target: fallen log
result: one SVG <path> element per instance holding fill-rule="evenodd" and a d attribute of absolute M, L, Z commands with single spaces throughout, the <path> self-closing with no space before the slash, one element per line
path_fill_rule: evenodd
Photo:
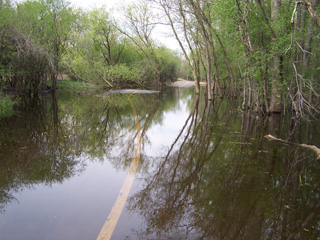
<path fill-rule="evenodd" d="M 318 146 L 312 145 L 302 144 L 291 142 L 278 138 L 275 137 L 269 134 L 264 137 L 267 138 L 269 140 L 273 141 L 277 141 L 292 145 L 298 146 L 312 150 L 316 155 L 318 161 L 320 161 L 320 148 L 316 147 Z"/>

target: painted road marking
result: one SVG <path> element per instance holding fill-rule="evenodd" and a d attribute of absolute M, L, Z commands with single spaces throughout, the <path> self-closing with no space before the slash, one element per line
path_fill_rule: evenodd
<path fill-rule="evenodd" d="M 135 119 L 135 123 L 137 131 L 137 141 L 135 145 L 134 156 L 132 159 L 129 171 L 121 188 L 120 192 L 116 201 L 113 206 L 111 211 L 100 232 L 96 240 L 109 240 L 113 233 L 126 202 L 135 177 L 136 173 L 138 167 L 141 154 L 141 144 L 142 140 L 141 131 L 141 127 L 137 116 L 136 111 L 129 96 L 129 101 L 131 105 Z"/>
<path fill-rule="evenodd" d="M 179 80 L 171 84 L 171 86 L 183 87 L 187 85 L 194 85 L 194 82 L 185 80 Z"/>
<path fill-rule="evenodd" d="M 181 87 L 183 87 L 189 83 L 188 81 L 185 81 Z"/>
<path fill-rule="evenodd" d="M 170 85 L 174 86 L 179 84 L 183 81 L 179 80 L 175 82 Z"/>

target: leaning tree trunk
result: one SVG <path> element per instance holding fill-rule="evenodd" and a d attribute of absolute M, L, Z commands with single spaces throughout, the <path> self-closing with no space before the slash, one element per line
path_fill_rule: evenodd
<path fill-rule="evenodd" d="M 181 8 L 182 8 L 181 2 L 177 3 L 179 4 L 179 8 L 178 12 L 181 16 L 182 17 L 183 27 L 185 39 L 188 44 L 191 54 L 192 59 L 190 59 L 189 55 L 186 50 L 178 34 L 172 18 L 173 15 L 170 12 L 170 8 L 167 1 L 163 0 L 159 0 L 158 2 L 163 9 L 168 20 L 175 37 L 178 42 L 181 49 L 193 74 L 195 85 L 196 90 L 196 94 L 199 95 L 200 93 L 200 89 L 199 78 L 197 72 L 196 65 L 194 59 L 194 54 L 192 50 L 191 45 L 188 38 L 186 28 L 186 19 L 183 12 Z"/>

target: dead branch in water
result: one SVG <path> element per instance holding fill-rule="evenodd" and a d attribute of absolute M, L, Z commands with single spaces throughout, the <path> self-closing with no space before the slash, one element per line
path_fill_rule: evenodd
<path fill-rule="evenodd" d="M 312 145 L 302 144 L 291 142 L 281 139 L 275 137 L 269 134 L 264 137 L 267 138 L 269 140 L 275 141 L 279 141 L 287 144 L 303 147 L 311 150 L 316 154 L 318 162 L 319 160 L 320 162 L 320 148 L 316 147 L 318 146 Z"/>

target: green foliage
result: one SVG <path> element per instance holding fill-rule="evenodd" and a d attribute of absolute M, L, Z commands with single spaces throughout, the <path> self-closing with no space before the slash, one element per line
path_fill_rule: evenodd
<path fill-rule="evenodd" d="M 23 2 L 17 3 L 15 7 L 8 5 L 0 9 L 3 20 L 2 36 L 0 43 L 3 54 L 0 58 L 0 65 L 2 76 L 1 84 L 3 88 L 24 92 L 38 92 L 40 87 L 45 87 L 49 75 L 56 79 L 61 59 L 66 52 L 70 28 L 75 19 L 71 8 L 66 7 L 68 4 L 63 0 L 28 0 Z"/>
<path fill-rule="evenodd" d="M 51 79 L 54 88 L 58 73 L 65 73 L 73 80 L 80 80 L 110 87 L 127 87 L 156 88 L 166 81 L 173 81 L 181 74 L 185 79 L 192 76 L 190 69 L 186 69 L 187 64 L 181 60 L 177 53 L 157 44 L 152 37 L 156 15 L 150 2 L 144 1 L 134 4 L 123 11 L 125 22 L 120 22 L 113 19 L 111 13 L 102 8 L 89 10 L 73 9 L 69 6 L 69 2 L 64 0 L 26 0 L 13 5 L 8 1 L 2 1 L 0 12 L 0 60 L 1 88 L 23 91 L 36 91 L 47 85 L 47 80 Z M 205 79 L 207 75 L 207 67 L 204 40 L 209 42 L 211 77 L 227 88 L 233 85 L 240 90 L 244 85 L 244 78 L 249 80 L 252 89 L 267 100 L 274 89 L 273 83 L 279 82 L 281 91 L 278 95 L 286 94 L 287 87 L 298 88 L 304 91 L 304 99 L 308 99 L 308 85 L 316 88 L 319 74 L 319 39 L 315 37 L 318 29 L 310 24 L 313 19 L 306 13 L 303 20 L 300 9 L 296 14 L 294 24 L 290 22 L 295 5 L 291 2 L 285 2 L 276 8 L 270 1 L 249 1 L 217 0 L 215 1 L 200 1 L 198 6 L 182 0 L 183 11 L 174 12 L 174 7 L 179 8 L 176 2 L 171 2 L 171 15 L 179 29 L 184 31 L 193 52 L 190 65 L 194 65 L 200 78 Z M 273 10 L 277 10 L 277 15 L 272 17 Z M 298 83 L 294 80 L 297 76 L 301 76 Z M 276 68 L 278 76 L 273 75 Z M 278 58 L 276 66 L 274 60 Z"/>
<path fill-rule="evenodd" d="M 106 86 L 123 87 L 128 86 L 149 87 L 159 80 L 172 80 L 176 78 L 177 60 L 174 53 L 162 47 L 156 46 L 150 37 L 147 42 L 153 45 L 140 46 L 139 36 L 130 37 L 122 31 L 117 23 L 111 19 L 110 14 L 103 9 L 95 9 L 88 11 L 69 8 L 69 2 L 62 0 L 25 0 L 11 7 L 10 0 L 1 5 L 0 12 L 0 44 L 1 54 L 0 59 L 1 87 L 22 92 L 28 91 L 36 92 L 41 88 L 47 88 L 47 79 L 51 80 L 49 87 L 55 89 L 58 74 L 63 73 L 68 75 L 72 80 L 80 80 Z M 148 19 L 144 19 L 143 24 L 148 24 Z M 152 26 L 148 31 L 149 34 L 153 30 Z M 144 11 L 150 10 L 144 8 L 139 10 Z"/>
<path fill-rule="evenodd" d="M 178 75 L 178 68 L 180 61 L 180 60 L 176 54 L 173 50 L 170 50 L 164 47 L 160 47 L 156 49 L 156 54 L 159 60 L 161 68 L 160 77 L 160 78 L 165 81 L 174 81 L 177 79 Z"/>
<path fill-rule="evenodd" d="M 140 80 L 142 79 L 141 73 L 138 68 L 133 68 L 123 64 L 119 64 L 112 66 L 112 65 L 108 67 L 106 72 L 108 80 L 109 80 L 114 84 L 125 86 L 136 85 L 140 87 L 144 87 L 144 82 Z"/>
<path fill-rule="evenodd" d="M 1 94 L 0 92 L 0 118 L 9 117 L 12 115 L 13 115 L 13 107 L 14 103 L 11 97 L 7 95 Z"/>
<path fill-rule="evenodd" d="M 70 52 L 64 59 L 63 64 L 67 66 L 66 70 L 71 79 L 88 81 L 108 87 L 112 86 L 117 88 L 126 87 L 133 87 L 146 88 L 154 87 L 154 83 L 160 78 L 163 81 L 175 79 L 179 60 L 175 53 L 163 47 L 152 46 L 152 49 L 148 47 L 146 48 L 138 44 L 137 38 L 128 36 L 119 30 L 119 26 L 112 20 L 107 12 L 103 9 L 94 9 L 87 12 L 81 12 L 78 14 L 80 23 L 73 33 L 74 38 L 72 41 L 75 43 L 69 48 Z"/>

